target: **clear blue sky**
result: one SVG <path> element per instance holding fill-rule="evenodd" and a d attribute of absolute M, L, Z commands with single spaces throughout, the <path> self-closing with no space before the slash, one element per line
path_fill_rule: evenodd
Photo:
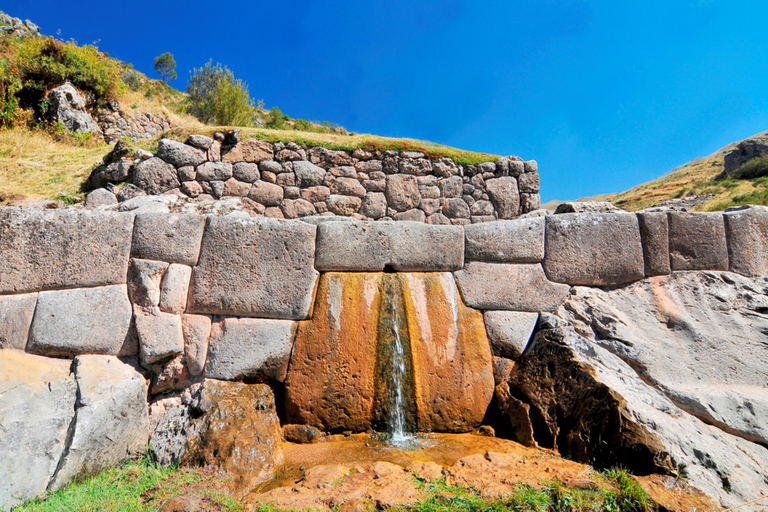
<path fill-rule="evenodd" d="M 0 1 L 0 10 L 39 23 L 44 33 L 92 44 L 154 77 L 153 58 L 167 50 L 175 54 L 179 78 L 171 85 L 184 90 L 191 69 L 212 60 L 226 65 L 248 83 L 251 95 L 293 117 L 336 122 L 351 131 L 424 139 L 476 151 L 518 155 L 539 161 L 544 201 L 624 190 L 734 141 L 768 129 L 768 3 L 764 0 L 650 0 L 639 2 L 612 0 L 405 1 L 363 2 L 356 0 L 313 1 L 309 0 L 201 2 L 197 1 L 69 2 L 46 0 Z"/>

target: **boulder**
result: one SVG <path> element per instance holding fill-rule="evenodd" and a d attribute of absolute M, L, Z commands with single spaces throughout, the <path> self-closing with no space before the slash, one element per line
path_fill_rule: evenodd
<path fill-rule="evenodd" d="M 12 348 L 24 351 L 26 347 L 31 324 L 37 301 L 38 293 L 29 293 L 31 294 L 11 295 L 4 295 L 0 296 L 0 349 Z"/>
<path fill-rule="evenodd" d="M 251 318 L 233 318 L 229 317 L 213 323 L 211 327 L 207 361 L 205 368 L 205 377 L 223 380 L 259 379 L 284 382 L 296 328 L 295 322 L 287 320 L 255 319 Z"/>
<path fill-rule="evenodd" d="M 145 379 L 135 369 L 112 356 L 92 355 L 76 356 L 73 366 L 78 386 L 78 393 L 74 422 L 68 442 L 67 450 L 49 487 L 50 491 L 56 491 L 77 477 L 94 474 L 119 462 L 129 456 L 142 452 L 146 447 L 149 437 L 148 409 L 146 400 L 147 386 Z"/>
<path fill-rule="evenodd" d="M 519 190 L 522 193 L 538 193 L 540 185 L 539 180 L 539 174 L 536 172 L 525 172 L 517 177 L 518 180 Z"/>
<path fill-rule="evenodd" d="M 452 198 L 446 200 L 443 207 L 443 214 L 447 217 L 453 219 L 469 219 L 471 215 L 470 209 L 467 203 L 462 198 Z"/>
<path fill-rule="evenodd" d="M 280 205 L 280 209 L 286 219 L 295 219 L 315 215 L 317 212 L 313 204 L 303 199 L 290 199 L 286 198 Z M 291 187 L 285 188 L 286 196 L 288 196 L 288 192 Z M 298 188 L 293 187 L 297 191 L 296 198 L 298 195 Z"/>
<path fill-rule="evenodd" d="M 472 260 L 499 262 L 524 263 L 537 263 L 542 261 L 544 257 L 544 243 L 545 221 L 544 217 L 515 220 L 506 220 L 469 225 L 464 228 L 465 236 L 465 259 Z"/>
<path fill-rule="evenodd" d="M 118 201 L 114 193 L 111 192 L 105 188 L 99 188 L 94 190 L 87 195 L 85 201 L 85 207 L 89 209 L 95 208 L 101 206 L 117 205 Z"/>
<path fill-rule="evenodd" d="M 170 264 L 165 274 L 160 287 L 160 297 L 158 305 L 161 311 L 178 315 L 184 313 L 187 301 L 190 277 L 191 277 L 192 268 L 186 265 L 174 264 Z"/>
<path fill-rule="evenodd" d="M 47 111 L 48 117 L 51 121 L 57 121 L 62 123 L 66 129 L 78 133 L 100 133 L 99 126 L 85 110 L 85 102 L 78 92 L 69 81 L 50 91 L 48 97 L 50 105 Z"/>
<path fill-rule="evenodd" d="M 131 314 L 131 306 L 125 285 L 113 285 L 101 287 L 39 292 L 26 350 L 32 353 L 66 357 L 81 354 L 106 354 L 117 355 L 126 340 L 130 326 Z"/>
<path fill-rule="evenodd" d="M 233 170 L 233 177 L 242 182 L 249 183 L 254 183 L 260 179 L 259 166 L 254 163 L 242 162 L 234 163 Z"/>
<path fill-rule="evenodd" d="M 487 192 L 500 219 L 510 219 L 516 217 L 520 214 L 520 198 L 517 181 L 514 177 L 509 176 L 490 179 L 485 183 Z"/>
<path fill-rule="evenodd" d="M 387 206 L 386 198 L 384 194 L 379 192 L 369 192 L 363 199 L 359 211 L 360 214 L 375 220 L 380 218 L 386 216 Z"/>
<path fill-rule="evenodd" d="M 409 175 L 401 175 L 389 175 L 386 179 L 386 184 L 385 193 L 388 206 L 399 212 L 401 212 L 418 207 L 421 197 L 419 193 L 417 180 L 415 176 Z"/>
<path fill-rule="evenodd" d="M 507 264 L 476 262 L 469 262 L 463 269 L 455 273 L 457 284 L 467 305 L 473 308 L 485 310 L 505 310 L 534 312 L 555 310 L 562 303 L 569 291 L 569 285 L 550 282 L 539 264 Z"/>
<path fill-rule="evenodd" d="M 213 143 L 213 139 L 204 135 L 197 134 L 193 134 L 188 137 L 187 144 L 201 149 L 206 151 L 210 149 Z"/>
<path fill-rule="evenodd" d="M 670 262 L 672 271 L 687 270 L 728 270 L 728 253 L 723 213 L 706 213 L 668 212 Z"/>
<path fill-rule="evenodd" d="M 198 257 L 205 224 L 205 217 L 189 214 L 160 214 L 146 213 L 136 215 L 136 219 L 134 224 L 131 253 L 137 258 L 157 260 L 188 265 L 196 265 Z"/>
<path fill-rule="evenodd" d="M 669 240 L 667 214 L 663 212 L 642 212 L 637 214 L 642 241 L 644 258 L 645 276 L 668 275 L 671 271 L 669 253 Z"/>
<path fill-rule="evenodd" d="M 0 445 L 3 454 L 0 458 L 0 510 L 7 510 L 37 496 L 47 488 L 58 467 L 59 462 L 67 447 L 70 427 L 75 414 L 75 405 L 77 398 L 77 384 L 74 376 L 70 371 L 71 361 L 30 355 L 20 351 L 0 349 L 0 423 L 2 430 Z"/>
<path fill-rule="evenodd" d="M 176 168 L 179 168 L 190 165 L 196 167 L 207 161 L 207 154 L 202 150 L 192 146 L 173 140 L 164 138 L 159 141 L 156 157 L 163 160 Z"/>
<path fill-rule="evenodd" d="M 492 350 L 494 356 L 514 360 L 520 357 L 524 352 L 532 336 L 539 318 L 539 313 L 531 312 L 503 311 L 485 311 L 484 318 Z"/>
<path fill-rule="evenodd" d="M 359 197 L 355 197 L 342 195 L 335 195 L 331 194 L 326 202 L 329 210 L 337 215 L 344 216 L 351 216 L 356 213 L 357 213 L 361 206 L 362 201 Z"/>
<path fill-rule="evenodd" d="M 204 370 L 207 357 L 211 327 L 211 317 L 203 315 L 196 315 L 186 314 L 182 316 L 182 330 L 184 338 L 184 360 L 190 372 L 194 376 L 201 375 Z"/>
<path fill-rule="evenodd" d="M 137 165 L 134 173 L 133 184 L 151 195 L 158 195 L 170 190 L 180 187 L 180 183 L 177 172 L 173 165 L 162 160 L 162 159 L 154 157 L 147 160 L 143 160 Z"/>
<path fill-rule="evenodd" d="M 394 215 L 394 220 L 399 221 L 403 221 L 418 222 L 423 223 L 426 219 L 426 215 L 424 211 L 420 209 L 412 209 L 404 212 L 400 212 Z"/>
<path fill-rule="evenodd" d="M 233 177 L 233 167 L 231 163 L 223 162 L 205 162 L 197 166 L 196 171 L 196 181 L 225 181 Z"/>
<path fill-rule="evenodd" d="M 272 160 L 274 154 L 272 144 L 264 141 L 254 139 L 239 142 L 235 146 L 222 151 L 222 161 L 232 163 L 242 162 L 259 163 L 265 160 Z"/>
<path fill-rule="evenodd" d="M 313 267 L 315 256 L 315 226 L 306 223 L 264 218 L 253 219 L 218 217 L 210 217 L 205 228 L 198 265 L 193 269 L 188 312 L 287 319 L 303 319 L 308 317 L 318 273 Z"/>
<path fill-rule="evenodd" d="M 277 185 L 263 181 L 257 181 L 252 186 L 248 194 L 248 198 L 265 206 L 277 206 L 281 204 L 283 200 L 284 194 L 283 188 Z"/>
<path fill-rule="evenodd" d="M 768 208 L 750 206 L 742 209 L 729 209 L 724 215 L 725 227 L 727 238 L 729 269 L 733 272 L 752 277 L 753 276 L 768 275 Z"/>
<path fill-rule="evenodd" d="M 331 194 L 356 197 L 362 199 L 366 194 L 366 189 L 362 186 L 358 180 L 352 177 L 339 177 L 331 184 L 330 189 Z"/>
<path fill-rule="evenodd" d="M 644 275 L 643 251 L 638 220 L 635 214 L 616 213 L 618 214 L 566 214 L 547 216 L 546 223 L 545 257 L 543 261 L 543 267 L 549 279 L 556 282 L 598 286 L 620 284 L 642 279 Z"/>
<path fill-rule="evenodd" d="M 296 185 L 302 188 L 323 185 L 323 183 L 326 172 L 323 168 L 306 161 L 293 162 L 293 168 L 296 178 Z"/>
<path fill-rule="evenodd" d="M 56 211 L 5 207 L 0 210 L 0 294 L 33 292 L 48 289 L 100 286 L 125 283 L 130 249 L 130 234 L 133 227 L 133 216 L 124 214 L 70 210 Z"/>
<path fill-rule="evenodd" d="M 463 188 L 463 179 L 459 176 L 453 176 L 441 179 L 436 182 L 441 196 L 445 198 L 458 198 L 461 196 Z"/>
<path fill-rule="evenodd" d="M 309 444 L 319 441 L 324 435 L 320 430 L 314 427 L 307 425 L 301 425 L 289 424 L 282 427 L 283 437 L 286 441 L 301 444 Z"/>

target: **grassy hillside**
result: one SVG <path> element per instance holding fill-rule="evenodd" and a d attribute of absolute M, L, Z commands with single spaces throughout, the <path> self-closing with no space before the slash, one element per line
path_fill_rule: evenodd
<path fill-rule="evenodd" d="M 609 201 L 622 208 L 633 212 L 665 201 L 697 195 L 702 196 L 713 194 L 712 198 L 693 208 L 697 211 L 719 211 L 731 206 L 743 204 L 768 204 L 768 178 L 764 177 L 749 179 L 736 179 L 718 180 L 717 177 L 723 172 L 724 156 L 737 145 L 738 141 L 717 151 L 710 156 L 696 159 L 654 180 L 642 184 L 612 197 Z M 768 135 L 767 131 L 755 136 Z"/>

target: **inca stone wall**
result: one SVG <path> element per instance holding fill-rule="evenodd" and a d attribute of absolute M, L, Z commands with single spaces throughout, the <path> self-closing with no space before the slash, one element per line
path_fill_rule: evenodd
<path fill-rule="evenodd" d="M 254 215 L 290 219 L 316 215 L 352 217 L 361 220 L 387 220 L 416 221 L 442 225 L 461 225 L 514 218 L 539 208 L 539 177 L 536 162 L 509 156 L 476 165 L 458 165 L 450 158 L 431 158 L 416 151 L 342 151 L 296 144 L 271 143 L 259 140 L 239 140 L 238 130 L 226 133 L 218 133 L 212 138 L 200 135 L 191 135 L 186 144 L 168 139 L 161 140 L 156 154 L 123 154 L 120 149 L 92 175 L 92 186 L 97 187 L 128 181 L 129 185 L 120 190 L 112 189 L 122 201 L 139 194 L 181 193 L 191 197 L 236 197 L 247 198 Z"/>

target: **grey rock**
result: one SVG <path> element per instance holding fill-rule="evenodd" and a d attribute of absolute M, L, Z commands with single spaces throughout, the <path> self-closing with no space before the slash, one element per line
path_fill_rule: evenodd
<path fill-rule="evenodd" d="M 201 182 L 202 186 L 206 191 L 206 185 L 209 185 L 210 189 L 210 193 L 214 198 L 219 199 L 224 195 L 224 181 L 211 181 L 209 182 Z"/>
<path fill-rule="evenodd" d="M 306 223 L 264 218 L 244 219 L 216 218 L 211 217 L 208 221 L 202 243 L 200 258 L 197 266 L 193 270 L 190 298 L 190 312 L 292 319 L 304 319 L 308 317 L 318 273 L 313 268 L 315 256 L 315 226 Z"/>
<path fill-rule="evenodd" d="M 69 356 L 81 354 L 118 354 L 125 341 L 129 331 L 131 316 L 131 308 L 125 284 L 101 287 L 39 292 L 26 351 L 33 353 L 55 356 Z"/>
<path fill-rule="evenodd" d="M 184 341 L 180 316 L 162 312 L 156 307 L 146 307 L 134 306 L 135 325 L 140 344 L 140 352 L 142 363 L 151 364 L 157 361 L 181 354 L 184 348 Z"/>
<path fill-rule="evenodd" d="M 198 257 L 205 223 L 205 218 L 198 215 L 184 214 L 161 214 L 147 213 L 136 215 L 133 232 L 132 256 L 139 258 L 158 260 L 189 265 L 196 265 Z"/>
<path fill-rule="evenodd" d="M 424 198 L 422 193 L 422 199 L 418 207 L 428 216 L 440 212 L 442 207 L 442 203 L 440 199 L 436 199 Z"/>
<path fill-rule="evenodd" d="M 83 99 L 71 83 L 67 82 L 66 83 L 52 90 L 49 94 L 48 98 L 50 102 L 50 106 L 48 110 L 48 116 L 50 120 L 61 122 L 67 130 L 73 131 L 77 133 L 98 133 L 100 130 L 97 124 L 93 119 L 85 110 L 85 103 Z"/>
<path fill-rule="evenodd" d="M 85 207 L 91 209 L 96 207 L 114 205 L 118 203 L 117 196 L 105 188 L 100 188 L 91 192 L 86 196 L 85 203 Z"/>
<path fill-rule="evenodd" d="M 544 256 L 545 218 L 540 218 L 505 220 L 472 225 L 464 227 L 465 235 L 465 259 L 495 262 L 536 263 L 543 261 Z"/>
<path fill-rule="evenodd" d="M 391 250 L 388 230 L 380 228 L 380 223 L 355 222 L 323 222 L 318 224 L 315 268 L 321 271 L 382 271 L 389 261 Z"/>
<path fill-rule="evenodd" d="M 180 463 L 183 457 L 187 452 L 187 446 L 190 440 L 198 438 L 198 426 L 191 417 L 195 412 L 188 402 L 192 396 L 189 387 L 180 397 L 174 397 L 157 400 L 149 405 L 150 437 L 149 441 L 158 463 L 165 466 Z"/>
<path fill-rule="evenodd" d="M 296 328 L 296 323 L 292 321 L 282 320 L 239 318 L 227 318 L 213 324 L 211 328 L 208 357 L 205 369 L 205 377 L 226 380 L 239 380 L 245 378 L 284 382 Z"/>
<path fill-rule="evenodd" d="M 96 473 L 144 450 L 149 438 L 148 412 L 146 399 L 147 391 L 146 380 L 135 370 L 115 357 L 98 355 L 85 355 L 76 357 L 73 365 L 78 387 L 78 397 L 73 428 L 67 450 L 49 487 L 50 491 L 56 491 L 77 477 Z"/>
<path fill-rule="evenodd" d="M 644 278 L 644 264 L 639 225 L 636 214 L 616 213 L 614 214 L 569 214 L 553 215 L 546 218 L 545 256 L 543 266 L 548 278 L 556 282 L 597 286 L 627 283 Z"/>
<path fill-rule="evenodd" d="M 341 166 L 337 167 L 330 168 L 330 173 L 335 176 L 339 177 L 343 177 L 356 178 L 357 176 L 357 171 L 355 167 L 351 166 Z"/>
<path fill-rule="evenodd" d="M 293 163 L 293 168 L 296 178 L 297 186 L 304 188 L 313 186 L 322 185 L 326 172 L 324 169 L 306 161 L 298 161 Z"/>
<path fill-rule="evenodd" d="M 727 238 L 729 267 L 731 271 L 747 276 L 756 276 L 768 274 L 768 209 L 755 207 L 729 211 L 724 214 L 725 227 Z"/>
<path fill-rule="evenodd" d="M 431 164 L 429 160 L 421 159 L 415 159 L 401 158 L 399 162 L 399 169 L 401 173 L 410 175 L 421 176 L 430 174 L 432 170 Z"/>
<path fill-rule="evenodd" d="M 369 160 L 367 161 L 361 161 L 355 164 L 357 171 L 365 173 L 380 172 L 384 171 L 383 170 L 382 160 Z"/>
<path fill-rule="evenodd" d="M 282 166 L 278 162 L 271 160 L 263 160 L 258 163 L 259 170 L 262 172 L 270 172 L 276 174 L 278 174 L 283 172 Z"/>
<path fill-rule="evenodd" d="M 704 213 L 668 212 L 670 262 L 672 271 L 687 270 L 725 270 L 729 269 L 724 219 L 722 213 Z"/>
<path fill-rule="evenodd" d="M 297 183 L 295 174 L 292 172 L 285 172 L 276 176 L 276 184 L 285 188 L 290 187 L 296 187 Z"/>
<path fill-rule="evenodd" d="M 204 193 L 204 189 L 202 187 L 199 182 L 193 181 L 182 182 L 181 188 L 182 192 L 193 198 L 197 197 Z"/>
<path fill-rule="evenodd" d="M 233 170 L 233 177 L 240 181 L 247 183 L 254 183 L 260 179 L 259 167 L 260 166 L 254 163 L 242 162 L 234 163 Z"/>
<path fill-rule="evenodd" d="M 331 194 L 351 196 L 362 198 L 366 195 L 366 190 L 357 179 L 348 177 L 340 177 L 331 184 L 330 188 Z"/>
<path fill-rule="evenodd" d="M 177 264 L 171 264 L 165 273 L 160 289 L 160 293 L 159 308 L 164 312 L 180 315 L 185 311 L 192 268 L 190 266 Z"/>
<path fill-rule="evenodd" d="M 295 219 L 313 215 L 315 215 L 317 212 L 313 204 L 303 199 L 286 199 L 280 204 L 280 208 L 283 214 L 286 219 Z M 289 191 L 286 188 L 286 193 Z"/>
<path fill-rule="evenodd" d="M 233 176 L 233 167 L 231 163 L 221 162 L 206 162 L 196 167 L 196 181 L 225 181 Z"/>
<path fill-rule="evenodd" d="M 517 180 L 513 177 L 501 177 L 488 180 L 486 183 L 486 189 L 490 199 L 494 205 L 496 211 L 500 219 L 509 219 L 518 216 L 520 212 L 520 198 L 517 184 Z"/>
<path fill-rule="evenodd" d="M 386 216 L 387 206 L 386 198 L 384 194 L 379 192 L 369 192 L 363 199 L 359 211 L 360 214 L 373 219 L 377 219 Z"/>
<path fill-rule="evenodd" d="M 177 198 L 176 194 L 165 194 L 157 196 L 143 194 L 139 196 L 129 199 L 118 205 L 117 211 L 125 213 L 128 212 L 135 214 L 148 213 L 169 213 L 172 205 L 176 202 Z"/>
<path fill-rule="evenodd" d="M 363 201 L 358 197 L 331 194 L 326 202 L 329 210 L 330 211 L 337 215 L 344 216 L 350 216 L 358 212 Z"/>
<path fill-rule="evenodd" d="M 283 201 L 284 193 L 283 188 L 277 185 L 263 181 L 258 181 L 253 184 L 248 196 L 248 198 L 265 206 L 278 206 Z"/>
<path fill-rule="evenodd" d="M 126 183 L 116 194 L 117 200 L 121 203 L 127 201 L 134 198 L 146 195 L 145 191 L 131 183 Z"/>
<path fill-rule="evenodd" d="M 456 282 L 467 305 L 473 308 L 485 310 L 503 310 L 537 312 L 556 310 L 567 295 L 570 289 L 568 285 L 550 282 L 539 264 L 510 264 L 475 262 L 469 262 L 462 270 L 455 272 Z"/>
<path fill-rule="evenodd" d="M 529 160 L 524 163 L 525 171 L 527 173 L 536 173 L 538 170 L 538 166 L 537 161 L 533 160 Z"/>
<path fill-rule="evenodd" d="M 521 209 L 522 213 L 526 213 L 534 211 L 539 209 L 541 205 L 541 199 L 539 194 L 521 193 L 520 197 L 521 203 Z"/>
<path fill-rule="evenodd" d="M 7 510 L 37 496 L 45 491 L 56 470 L 67 445 L 69 428 L 74 416 L 77 397 L 77 384 L 74 376 L 70 371 L 71 361 L 35 356 L 18 351 L 0 349 L 0 423 L 3 427 L 0 445 L 3 455 L 0 459 L 0 509 Z"/>
<path fill-rule="evenodd" d="M 405 212 L 398 213 L 394 216 L 394 220 L 401 221 L 426 222 L 426 215 L 424 211 L 420 209 L 412 209 Z"/>
<path fill-rule="evenodd" d="M 494 210 L 493 204 L 489 201 L 485 200 L 476 201 L 472 200 L 470 208 L 470 212 L 472 216 L 493 216 Z M 471 203 L 462 198 L 467 204 Z"/>
<path fill-rule="evenodd" d="M 212 138 L 203 135 L 197 134 L 191 134 L 188 139 L 187 144 L 207 151 L 211 146 L 214 142 Z"/>
<path fill-rule="evenodd" d="M 170 265 L 166 262 L 133 258 L 129 267 L 127 281 L 129 297 L 132 303 L 138 305 L 146 307 L 157 307 L 160 300 L 160 287 L 163 276 Z"/>
<path fill-rule="evenodd" d="M 425 154 L 421 152 L 415 151 L 403 151 L 399 154 L 402 158 L 411 159 L 417 159 L 424 158 Z"/>
<path fill-rule="evenodd" d="M 162 159 L 177 168 L 190 165 L 197 167 L 208 159 L 205 152 L 197 148 L 169 139 L 161 139 L 158 144 L 158 149 L 155 157 Z"/>
<path fill-rule="evenodd" d="M 451 220 L 446 217 L 441 213 L 436 213 L 427 217 L 426 223 L 432 225 L 451 225 Z"/>
<path fill-rule="evenodd" d="M 469 219 L 471 215 L 470 208 L 464 200 L 459 198 L 446 199 L 443 208 L 443 214 L 447 217 L 453 219 Z"/>
<path fill-rule="evenodd" d="M 564 202 L 558 205 L 554 214 L 577 213 L 618 213 L 623 211 L 611 203 L 606 201 L 574 201 L 572 202 Z"/>
<path fill-rule="evenodd" d="M 645 276 L 665 275 L 671 273 L 669 253 L 669 240 L 667 216 L 665 212 L 642 212 L 637 214 L 642 240 L 644 258 Z"/>
<path fill-rule="evenodd" d="M 389 175 L 386 179 L 386 184 L 385 193 L 387 201 L 389 207 L 394 209 L 399 212 L 406 211 L 410 209 L 418 207 L 421 199 L 418 189 L 418 185 L 415 176 L 407 175 Z"/>
<path fill-rule="evenodd" d="M 47 289 L 94 286 L 125 283 L 130 247 L 130 234 L 133 227 L 133 216 L 106 212 L 69 210 L 57 211 L 0 207 L 0 294 L 32 292 Z"/>
<path fill-rule="evenodd" d="M 487 311 L 483 313 L 488 336 L 494 356 L 515 360 L 523 354 L 532 336 L 538 322 L 539 312 L 497 311 Z"/>
<path fill-rule="evenodd" d="M 29 293 L 31 294 L 9 295 L 0 296 L 0 349 L 13 348 L 24 351 L 26 347 L 30 328 L 37 300 L 37 293 Z"/>
<path fill-rule="evenodd" d="M 127 160 L 121 159 L 106 166 L 105 177 L 111 181 L 125 181 L 129 177 L 131 169 L 133 165 L 133 159 Z"/>
<path fill-rule="evenodd" d="M 535 172 L 527 172 L 522 174 L 517 178 L 520 192 L 531 193 L 538 193 L 540 185 L 539 178 L 539 174 Z"/>
<path fill-rule="evenodd" d="M 436 199 L 440 198 L 441 194 L 440 189 L 436 186 L 429 186 L 425 187 L 420 187 L 419 192 L 422 198 L 431 199 Z"/>
<path fill-rule="evenodd" d="M 157 195 L 179 187 L 180 183 L 177 172 L 173 165 L 155 157 L 150 159 L 141 161 L 136 167 L 133 180 L 134 185 L 149 193 L 147 194 Z"/>
<path fill-rule="evenodd" d="M 453 176 L 448 178 L 440 179 L 437 184 L 442 197 L 449 198 L 458 198 L 462 195 L 463 189 L 463 179 L 459 176 Z"/>
<path fill-rule="evenodd" d="M 184 338 L 184 360 L 191 374 L 195 376 L 203 374 L 208 351 L 209 339 L 211 327 L 211 320 L 210 316 L 186 314 L 182 316 L 182 330 Z"/>

